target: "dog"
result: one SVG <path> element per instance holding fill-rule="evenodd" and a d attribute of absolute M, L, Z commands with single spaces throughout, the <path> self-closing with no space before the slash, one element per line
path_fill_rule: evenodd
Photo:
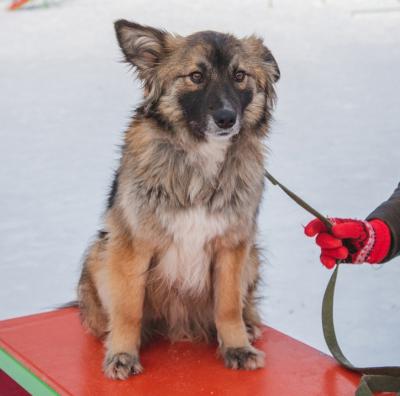
<path fill-rule="evenodd" d="M 104 216 L 104 227 L 87 250 L 78 287 L 78 300 L 82 324 L 96 336 L 105 339 L 106 352 L 103 367 L 106 376 L 113 379 L 124 379 L 142 371 L 139 355 L 140 346 L 154 337 L 164 337 L 174 341 L 181 340 L 218 342 L 219 352 L 228 368 L 253 370 L 264 366 L 264 354 L 250 344 L 261 332 L 255 297 L 261 259 L 260 251 L 256 244 L 257 217 L 264 186 L 265 141 L 276 96 L 274 86 L 281 75 L 276 60 L 260 38 L 253 36 L 238 39 L 232 35 L 211 31 L 203 31 L 184 37 L 124 20 L 115 22 L 117 39 L 125 59 L 136 71 L 143 84 L 144 96 L 125 134 L 120 165 L 115 175 Z"/>

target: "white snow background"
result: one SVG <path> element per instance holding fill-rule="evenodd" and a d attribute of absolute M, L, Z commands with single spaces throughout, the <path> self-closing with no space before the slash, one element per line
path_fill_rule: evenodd
<path fill-rule="evenodd" d="M 271 172 L 322 212 L 334 216 L 363 218 L 389 196 L 399 181 L 400 143 L 400 1 L 390 0 L 228 1 L 141 0 L 131 1 L 60 0 L 49 7 L 10 12 L 4 11 L 8 1 L 2 0 L 0 9 L 0 319 L 43 311 L 74 298 L 82 254 L 98 228 L 119 153 L 118 147 L 132 111 L 142 95 L 139 86 L 122 60 L 113 29 L 113 20 L 124 18 L 183 34 L 208 29 L 230 32 L 240 36 L 256 33 L 264 38 L 280 65 L 281 79 L 277 87 L 279 100 L 269 141 L 269 168 Z M 312 218 L 276 188 L 268 185 L 259 219 L 261 233 L 260 240 L 268 258 L 260 291 L 263 296 L 262 311 L 266 323 L 323 351 L 327 351 L 321 331 L 320 312 L 322 296 L 330 274 L 319 262 L 318 250 L 312 241 L 304 236 L 302 226 Z M 345 352 L 355 364 L 400 364 L 400 258 L 381 266 L 342 266 L 337 286 L 336 313 L 337 332 Z"/>

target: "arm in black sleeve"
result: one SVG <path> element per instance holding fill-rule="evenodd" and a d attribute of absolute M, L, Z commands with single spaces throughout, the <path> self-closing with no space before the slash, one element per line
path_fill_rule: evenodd
<path fill-rule="evenodd" d="M 400 254 L 400 183 L 397 188 L 392 195 L 388 200 L 384 202 L 377 208 L 367 217 L 367 220 L 378 219 L 384 221 L 389 227 L 391 231 L 392 237 L 392 241 L 390 250 L 384 261 L 385 262 L 391 259 Z"/>

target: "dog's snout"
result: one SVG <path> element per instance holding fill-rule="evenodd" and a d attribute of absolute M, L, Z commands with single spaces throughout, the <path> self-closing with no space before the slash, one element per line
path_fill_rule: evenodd
<path fill-rule="evenodd" d="M 226 129 L 230 128 L 235 124 L 236 120 L 236 114 L 234 111 L 226 109 L 222 109 L 215 111 L 212 115 L 214 120 L 216 124 L 219 128 Z"/>

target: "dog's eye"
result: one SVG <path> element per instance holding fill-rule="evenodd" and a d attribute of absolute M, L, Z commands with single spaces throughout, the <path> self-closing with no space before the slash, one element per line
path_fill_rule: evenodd
<path fill-rule="evenodd" d="M 198 84 L 200 84 L 203 80 L 203 76 L 201 72 L 196 71 L 196 72 L 191 73 L 189 76 L 192 82 Z"/>
<path fill-rule="evenodd" d="M 241 82 L 245 79 L 246 73 L 243 71 L 237 71 L 235 72 L 233 77 L 236 82 Z"/>

